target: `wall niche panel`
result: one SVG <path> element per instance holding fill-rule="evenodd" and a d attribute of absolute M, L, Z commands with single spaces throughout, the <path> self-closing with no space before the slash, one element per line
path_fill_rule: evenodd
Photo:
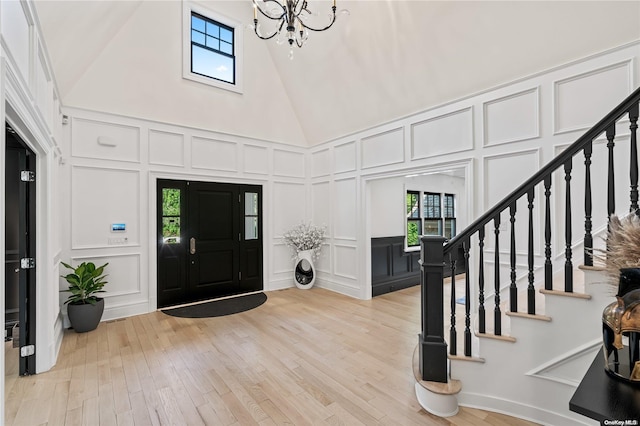
<path fill-rule="evenodd" d="M 247 173 L 252 173 L 266 175 L 269 173 L 268 160 L 268 149 L 264 147 L 252 145 L 244 145 L 244 171 Z"/>
<path fill-rule="evenodd" d="M 72 264 L 76 265 L 82 262 L 92 262 L 98 266 L 109 263 L 106 270 L 108 277 L 107 291 L 102 297 L 109 299 L 121 296 L 140 294 L 142 293 L 140 275 L 140 254 L 123 254 L 121 255 L 114 255 L 94 257 L 74 257 Z"/>
<path fill-rule="evenodd" d="M 136 127 L 112 123 L 97 121 L 74 117 L 72 120 L 72 156 L 77 157 L 112 160 L 138 163 L 140 160 L 140 129 Z"/>
<path fill-rule="evenodd" d="M 331 162 L 330 151 L 327 149 L 311 153 L 312 163 L 312 177 L 316 177 L 325 176 L 329 175 L 331 171 Z"/>
<path fill-rule="evenodd" d="M 303 153 L 287 151 L 277 149 L 273 151 L 274 161 L 274 175 L 286 177 L 294 177 L 305 178 L 305 157 Z"/>
<path fill-rule="evenodd" d="M 199 137 L 193 137 L 191 148 L 191 163 L 193 168 L 202 169 L 228 171 L 236 172 L 238 169 L 238 147 L 236 143 Z"/>
<path fill-rule="evenodd" d="M 484 139 L 484 144 L 488 146 L 495 145 L 529 139 L 539 137 L 539 93 L 538 88 L 532 89 L 494 100 L 484 103 L 483 107 Z"/>
<path fill-rule="evenodd" d="M 184 160 L 184 135 L 175 133 L 161 131 L 153 129 L 149 131 L 149 163 L 159 165 L 178 166 L 182 167 L 185 165 Z"/>
<path fill-rule="evenodd" d="M 351 179 L 335 180 L 335 192 L 333 210 L 334 238 L 352 240 L 356 240 L 356 221 L 357 191 L 355 178 L 349 178 Z"/>
<path fill-rule="evenodd" d="M 305 218 L 305 207 L 306 193 L 304 184 L 276 182 L 273 185 L 273 202 L 272 202 L 274 226 L 274 235 L 278 237 L 282 236 L 290 228 L 303 222 Z"/>
<path fill-rule="evenodd" d="M 421 159 L 449 153 L 473 149 L 473 123 L 472 108 L 470 107 L 461 110 L 432 118 L 416 123 L 411 126 L 412 148 L 412 159 Z"/>
<path fill-rule="evenodd" d="M 556 134 L 566 132 L 586 129 L 592 126 L 631 93 L 632 61 L 626 61 L 569 78 L 554 83 L 554 130 Z M 587 92 L 590 96 L 584 96 Z"/>
<path fill-rule="evenodd" d="M 344 172 L 355 171 L 357 166 L 356 161 L 356 147 L 355 142 L 348 142 L 334 147 L 333 153 L 334 163 L 334 173 L 340 173 Z"/>
<path fill-rule="evenodd" d="M 362 139 L 362 168 L 368 168 L 393 164 L 404 162 L 404 131 L 403 127 L 392 130 Z"/>
<path fill-rule="evenodd" d="M 138 171 L 74 166 L 72 170 L 71 205 L 71 244 L 73 249 L 110 247 L 132 245 L 139 245 L 139 222 L 140 200 L 144 199 L 140 193 L 140 176 Z M 126 232 L 111 232 L 112 223 L 126 223 Z M 100 197 L 95 197 L 96 188 L 100 188 Z"/>

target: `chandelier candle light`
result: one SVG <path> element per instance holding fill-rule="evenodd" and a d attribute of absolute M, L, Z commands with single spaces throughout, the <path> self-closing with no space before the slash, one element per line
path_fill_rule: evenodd
<path fill-rule="evenodd" d="M 276 40 L 279 45 L 287 41 L 290 47 L 289 58 L 293 59 L 293 47 L 294 43 L 299 47 L 303 46 L 307 40 L 309 35 L 309 31 L 321 32 L 330 28 L 336 22 L 336 0 L 333 0 L 333 5 L 329 14 L 329 21 L 327 25 L 315 27 L 312 22 L 313 18 L 318 13 L 312 13 L 308 8 L 308 2 L 305 0 L 252 0 L 254 11 L 253 28 L 255 33 L 260 39 L 267 40 L 277 36 Z M 276 22 L 273 31 L 266 34 L 261 34 L 261 26 L 258 22 L 258 14 Z M 348 16 L 349 13 L 346 9 L 339 12 Z M 286 34 L 283 35 L 283 29 Z"/>

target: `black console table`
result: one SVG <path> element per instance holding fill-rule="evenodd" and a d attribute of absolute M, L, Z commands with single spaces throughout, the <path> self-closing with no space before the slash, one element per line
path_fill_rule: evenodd
<path fill-rule="evenodd" d="M 602 424 L 619 424 L 617 423 L 604 423 L 605 420 L 613 420 L 622 421 L 621 425 L 640 425 L 640 386 L 633 385 L 610 377 L 604 370 L 604 356 L 601 348 L 570 401 L 569 406 L 570 410 L 598 421 Z"/>

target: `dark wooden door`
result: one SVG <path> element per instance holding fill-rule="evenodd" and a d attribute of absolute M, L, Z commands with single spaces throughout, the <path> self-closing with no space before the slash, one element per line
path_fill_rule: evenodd
<path fill-rule="evenodd" d="M 36 358 L 35 352 L 36 326 L 36 310 L 35 293 L 36 289 L 35 248 L 36 235 L 35 220 L 36 201 L 35 162 L 35 154 L 27 148 L 17 134 L 8 126 L 5 132 L 6 139 L 5 160 L 5 318 L 5 328 L 8 337 L 12 338 L 14 347 L 20 347 L 20 352 L 9 356 L 19 356 L 19 375 L 35 374 Z"/>
<path fill-rule="evenodd" d="M 158 306 L 162 307 L 261 290 L 263 286 L 262 257 L 262 191 L 260 186 L 219 183 L 158 180 Z M 180 207 L 176 207 L 176 199 Z M 167 203 L 169 197 L 172 201 Z"/>

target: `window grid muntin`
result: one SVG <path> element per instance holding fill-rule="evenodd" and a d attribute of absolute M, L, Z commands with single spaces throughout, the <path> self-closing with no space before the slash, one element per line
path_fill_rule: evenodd
<path fill-rule="evenodd" d="M 236 59 L 234 53 L 234 36 L 235 38 L 234 28 L 228 26 L 218 22 L 192 11 L 191 14 L 191 53 L 190 58 L 191 64 L 190 71 L 194 74 L 231 84 L 236 84 Z M 194 45 L 210 52 L 224 56 L 232 60 L 233 68 L 232 77 L 231 81 L 218 78 L 195 71 L 193 59 L 194 57 L 193 51 Z M 194 28 L 194 18 L 204 21 L 205 25 L 204 33 L 201 29 Z M 194 32 L 205 37 L 205 44 L 199 43 L 193 39 Z M 208 38 L 214 39 L 218 41 L 218 49 L 208 46 Z M 230 34 L 230 41 L 223 39 L 221 35 L 222 29 Z M 219 48 L 221 43 L 225 43 L 232 53 L 227 53 Z M 217 37 L 212 33 L 217 31 Z M 209 27 L 212 27 L 211 32 L 209 32 Z"/>
<path fill-rule="evenodd" d="M 419 246 L 419 237 L 417 243 L 410 242 L 410 224 L 416 223 L 419 231 L 419 235 L 436 235 L 443 236 L 448 239 L 453 238 L 456 234 L 455 199 L 455 194 L 447 194 L 406 190 L 406 197 L 405 205 L 407 216 L 407 226 L 406 233 L 407 247 Z M 410 208 L 416 197 L 423 202 L 417 205 L 415 209 Z"/>

